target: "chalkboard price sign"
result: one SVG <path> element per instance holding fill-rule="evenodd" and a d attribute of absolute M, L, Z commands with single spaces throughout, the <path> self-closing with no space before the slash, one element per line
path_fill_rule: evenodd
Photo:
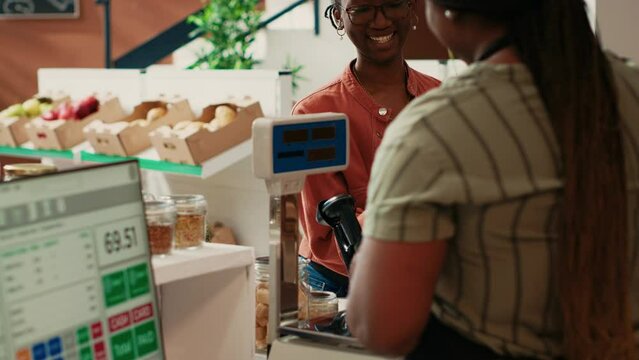
<path fill-rule="evenodd" d="M 0 19 L 45 19 L 68 18 L 77 18 L 79 15 L 79 0 L 0 0 Z"/>

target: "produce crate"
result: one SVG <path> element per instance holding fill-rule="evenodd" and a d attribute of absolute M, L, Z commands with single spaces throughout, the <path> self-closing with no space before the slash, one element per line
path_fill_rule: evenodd
<path fill-rule="evenodd" d="M 115 123 L 106 123 L 98 119 L 84 128 L 83 132 L 96 153 L 111 155 L 128 156 L 134 155 L 150 147 L 149 133 L 160 126 L 174 125 L 181 121 L 189 121 L 194 119 L 194 115 L 187 100 L 181 99 L 169 103 L 162 101 L 145 101 L 136 106 L 131 114 Z M 149 111 L 158 108 L 166 109 L 163 115 L 149 122 Z"/>

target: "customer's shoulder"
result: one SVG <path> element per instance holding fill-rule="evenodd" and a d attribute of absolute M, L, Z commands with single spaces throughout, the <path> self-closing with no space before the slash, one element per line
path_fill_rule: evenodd
<path fill-rule="evenodd" d="M 408 66 L 409 76 L 412 78 L 419 84 L 427 88 L 434 88 L 440 85 L 441 81 L 433 77 L 409 67 Z"/>
<path fill-rule="evenodd" d="M 437 87 L 421 95 L 411 102 L 404 110 L 405 116 L 411 115 L 412 118 L 417 114 L 420 118 L 429 117 L 437 117 L 454 110 L 451 105 L 455 103 L 461 103 L 480 95 L 476 82 L 461 78 L 457 79 L 448 80 Z"/>
<path fill-rule="evenodd" d="M 298 101 L 296 102 L 291 113 L 296 114 L 313 113 L 327 111 L 335 108 L 334 104 L 344 97 L 344 90 L 341 79 L 335 79 L 335 80 L 310 93 Z"/>
<path fill-rule="evenodd" d="M 449 119 L 459 116 L 458 110 L 466 104 L 473 103 L 473 99 L 481 95 L 476 82 L 462 73 L 459 77 L 447 80 L 438 87 L 421 95 L 410 102 L 393 122 L 387 131 L 385 137 L 393 137 L 404 142 L 410 142 L 414 137 L 416 144 L 422 141 L 424 132 L 430 132 L 429 128 L 436 128 L 442 131 L 447 131 Z"/>

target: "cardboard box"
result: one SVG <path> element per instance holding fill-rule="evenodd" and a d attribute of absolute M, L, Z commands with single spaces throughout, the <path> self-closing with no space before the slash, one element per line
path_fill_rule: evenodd
<path fill-rule="evenodd" d="M 126 116 L 118 99 L 113 97 L 106 98 L 108 99 L 101 100 L 98 111 L 80 120 L 58 120 L 48 121 L 38 118 L 25 125 L 25 128 L 29 139 L 37 149 L 45 149 L 66 150 L 84 141 L 83 128 L 96 119 L 100 119 L 104 122 L 114 122 Z"/>
<path fill-rule="evenodd" d="M 16 147 L 29 140 L 26 132 L 25 125 L 31 121 L 34 117 L 22 116 L 20 117 L 16 117 L 0 118 L 0 146 L 9 146 Z M 69 101 L 69 96 L 60 96 L 59 94 L 57 98 L 46 96 L 52 98 L 52 106 L 54 107 L 65 101 Z M 38 98 L 44 96 L 36 95 L 31 98 Z"/>
<path fill-rule="evenodd" d="M 99 120 L 93 122 L 84 128 L 83 132 L 96 153 L 112 155 L 127 156 L 134 155 L 150 147 L 151 143 L 149 137 L 149 133 L 160 126 L 173 125 L 181 121 L 192 121 L 195 117 L 187 100 L 179 100 L 169 103 L 158 101 L 147 101 L 140 104 L 135 107 L 133 113 L 121 120 L 115 123 L 105 123 Z M 141 119 L 145 119 L 149 110 L 158 107 L 163 107 L 168 110 L 165 115 L 155 120 L 151 121 L 148 125 L 142 126 L 137 125 L 133 126 L 128 125 L 135 120 Z"/>
<path fill-rule="evenodd" d="M 209 123 L 213 119 L 217 106 L 226 105 L 235 109 L 237 113 L 235 120 L 227 125 L 222 127 L 215 131 L 210 131 L 206 129 L 198 129 L 178 135 L 166 127 L 162 127 L 150 133 L 151 142 L 162 160 L 193 165 L 197 165 L 241 143 L 246 140 L 250 139 L 253 119 L 264 116 L 259 102 L 253 102 L 246 105 L 239 106 L 235 104 L 227 103 L 211 105 L 203 109 L 202 114 L 196 121 Z"/>

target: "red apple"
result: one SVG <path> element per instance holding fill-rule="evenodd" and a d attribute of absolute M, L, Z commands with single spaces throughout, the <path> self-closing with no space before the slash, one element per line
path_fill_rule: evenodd
<path fill-rule="evenodd" d="M 60 107 L 59 112 L 59 119 L 70 120 L 75 119 L 75 116 L 73 108 L 74 107 L 69 104 L 65 104 Z"/>
<path fill-rule="evenodd" d="M 99 102 L 95 96 L 89 96 L 87 97 L 81 101 L 81 104 L 91 109 L 97 110 L 98 106 L 99 106 Z"/>
<path fill-rule="evenodd" d="M 77 119 L 82 119 L 98 110 L 99 104 L 98 100 L 94 96 L 90 96 L 85 98 L 80 101 L 75 103 L 73 107 L 76 120 Z"/>
<path fill-rule="evenodd" d="M 44 120 L 49 121 L 57 120 L 59 117 L 59 113 L 58 109 L 52 109 L 52 110 L 46 112 L 40 117 Z"/>

